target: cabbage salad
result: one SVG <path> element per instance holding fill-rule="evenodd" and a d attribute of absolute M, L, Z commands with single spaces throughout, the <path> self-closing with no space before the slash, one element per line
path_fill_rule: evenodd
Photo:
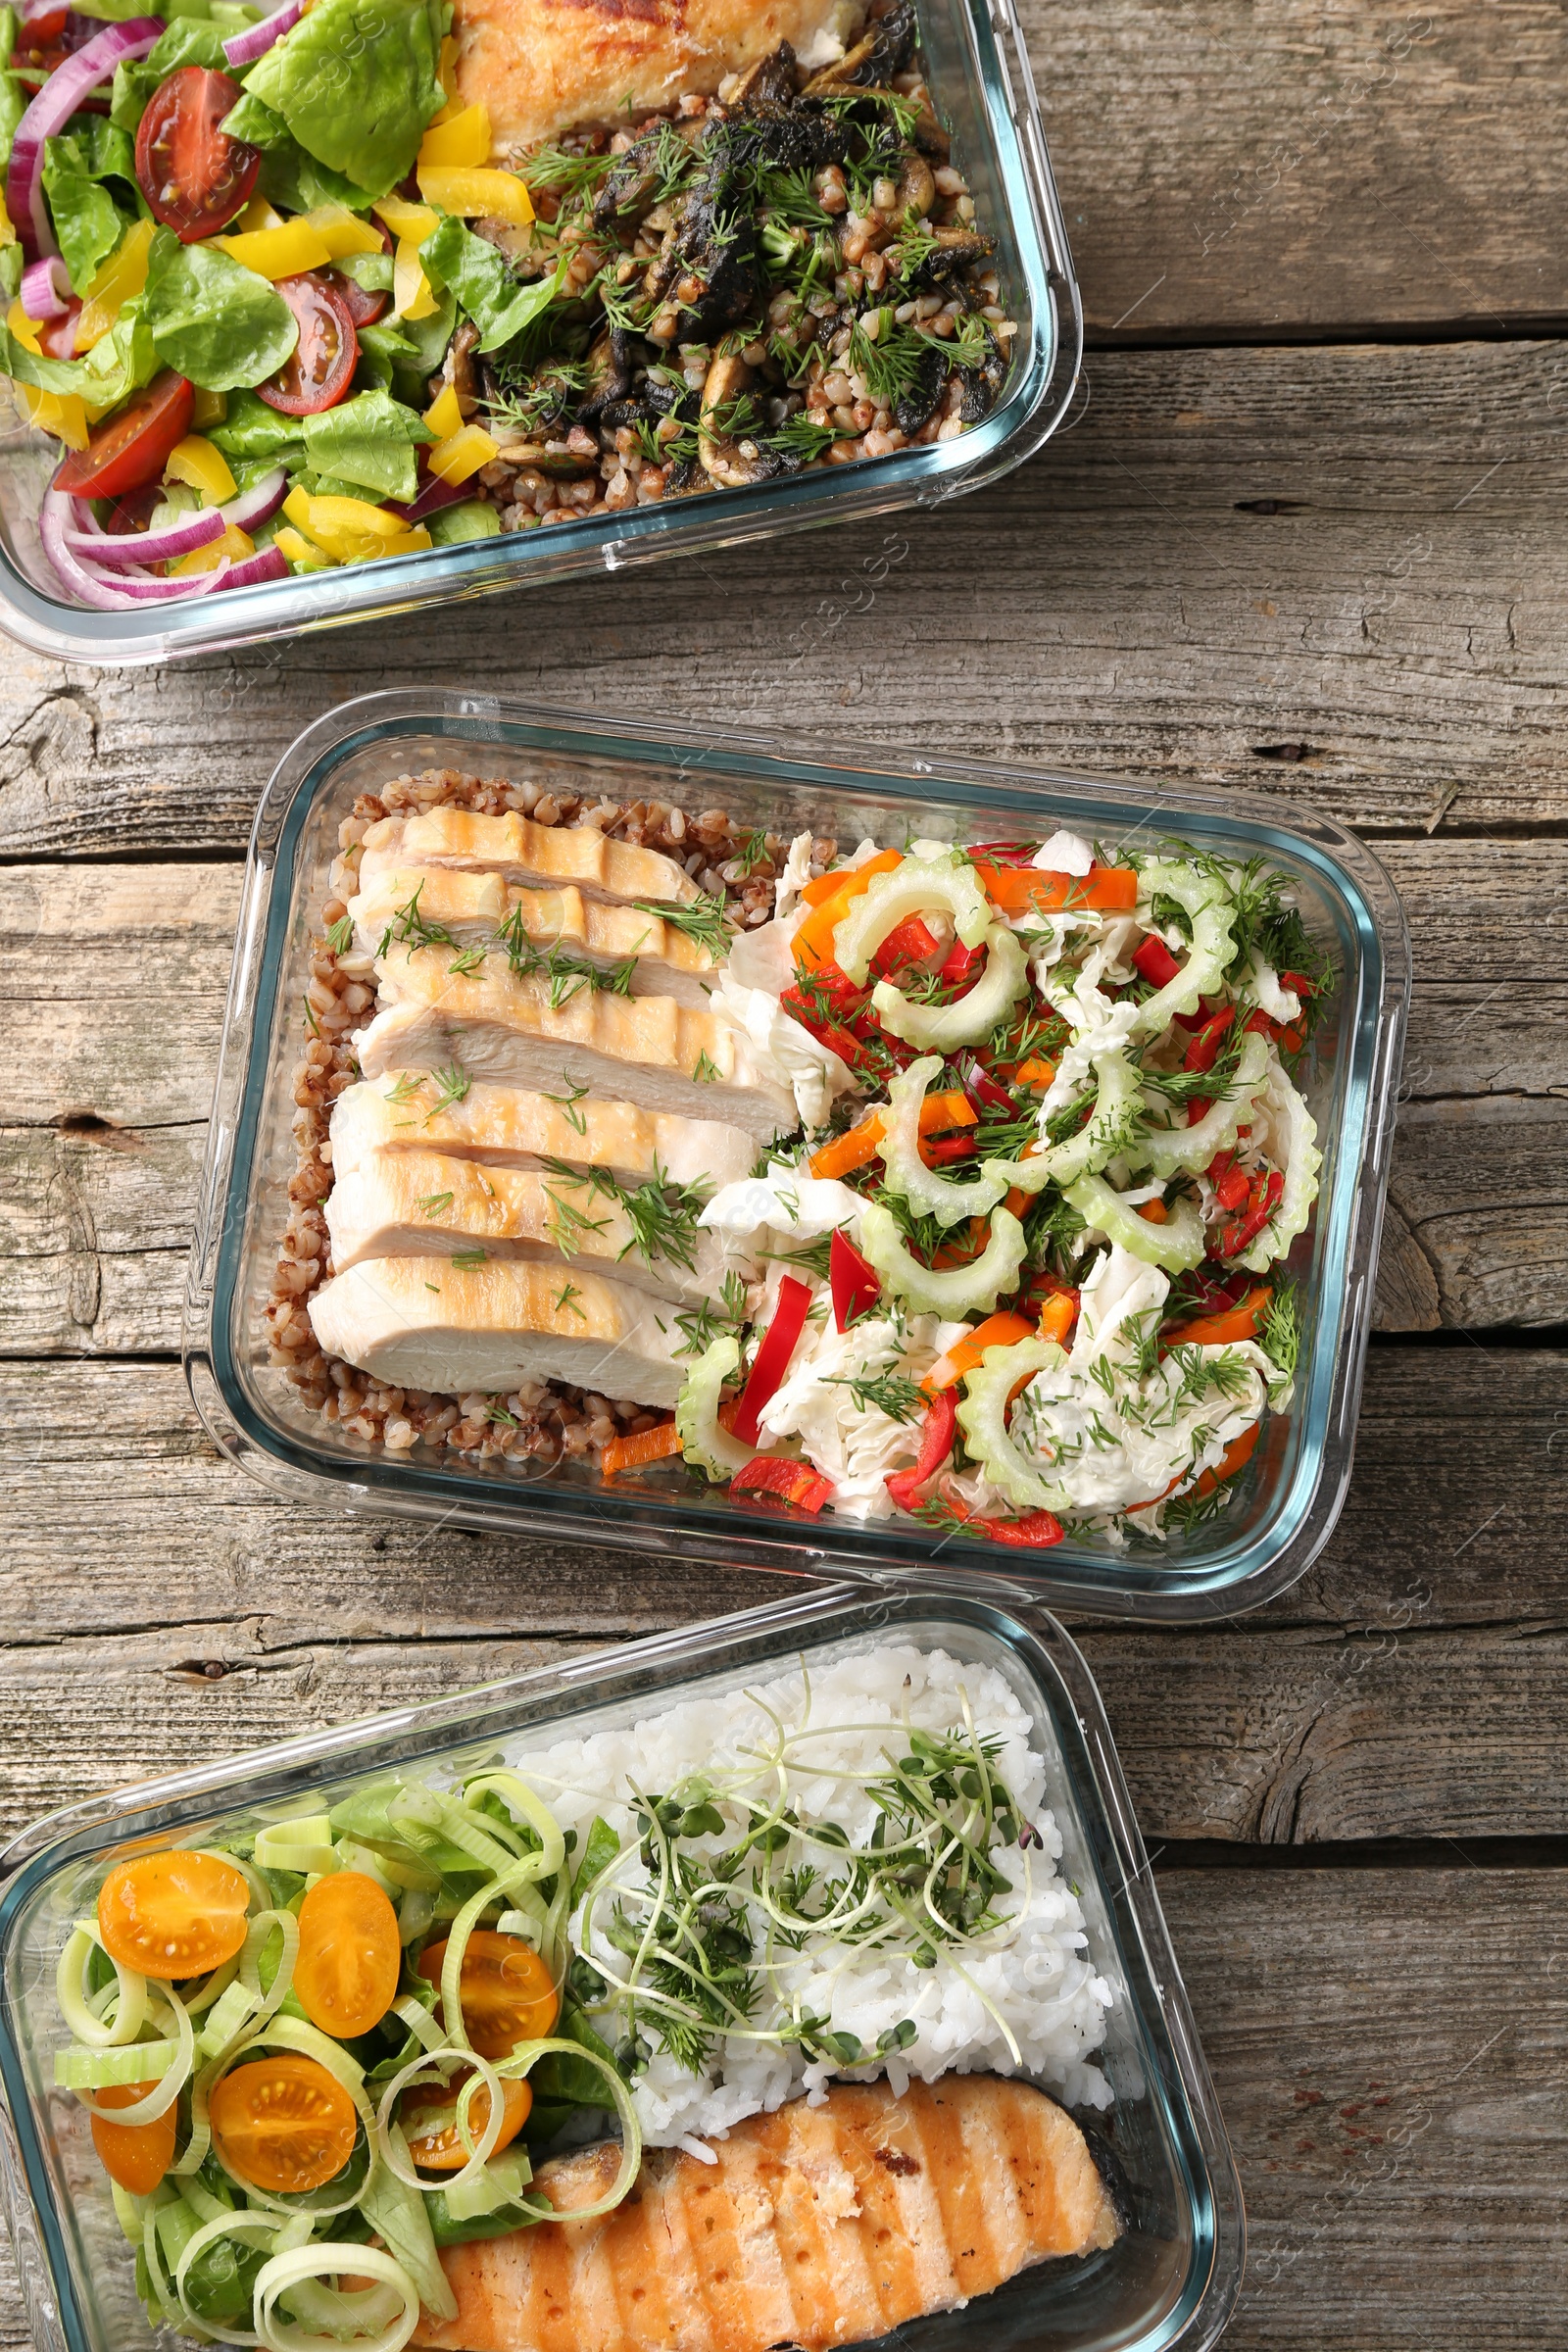
<path fill-rule="evenodd" d="M 810 837 L 796 841 L 777 888 L 775 919 L 736 939 L 715 1001 L 793 1084 L 804 1132 L 708 1201 L 699 1222 L 721 1237 L 733 1263 L 721 1298 L 684 1322 L 696 1358 L 669 1428 L 625 1443 L 632 1461 L 673 1451 L 740 1496 L 865 1521 L 908 1517 L 1020 1547 L 1056 1544 L 1068 1529 L 1119 1543 L 1186 1531 L 1228 1507 L 1268 1414 L 1290 1405 L 1298 1343 L 1297 1286 L 1285 1267 L 1319 1189 L 1315 1125 L 1297 1081 L 1331 977 L 1280 874 L 1173 844 L 1105 861 L 1072 833 L 1046 840 L 873 849 L 814 873 Z"/>
<path fill-rule="evenodd" d="M 7 302 L 0 360 L 23 415 L 62 445 L 38 523 L 44 552 L 62 586 L 100 610 L 174 601 L 497 533 L 501 519 L 473 481 L 498 449 L 453 382 L 452 348 L 490 350 L 518 336 L 554 296 L 554 272 L 522 285 L 494 237 L 525 236 L 534 214 L 523 178 L 491 165 L 488 110 L 456 100 L 450 0 L 291 0 L 266 18 L 245 0 L 82 0 L 81 7 L 0 9 L 1 278 Z"/>
<path fill-rule="evenodd" d="M 625 2079 L 584 2014 L 602 1980 L 571 1957 L 566 1921 L 619 1842 L 599 1824 L 582 1848 L 516 1774 L 492 1768 L 443 1794 L 413 1776 L 381 1780 L 332 1808 L 200 1849 L 142 1851 L 109 1869 L 92 1915 L 76 1922 L 57 1965 L 58 2002 L 74 2040 L 55 2055 L 55 2081 L 85 2106 L 151 2326 L 221 2343 L 305 2352 L 352 2341 L 364 2352 L 399 2352 L 420 2322 L 458 2316 L 438 2249 L 549 2218 L 549 2199 L 530 2194 L 530 2144 L 601 2132 L 609 2110 L 620 2129 L 620 2166 L 602 2200 L 577 2218 L 612 2209 L 636 2180 L 642 2140 Z"/>

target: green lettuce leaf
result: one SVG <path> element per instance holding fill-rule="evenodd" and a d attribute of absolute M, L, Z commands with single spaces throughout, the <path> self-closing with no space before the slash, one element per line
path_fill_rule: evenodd
<path fill-rule="evenodd" d="M 450 506 L 428 516 L 426 525 L 435 546 L 453 545 L 499 535 L 501 528 L 500 518 L 495 509 L 482 500 L 474 499 Z"/>
<path fill-rule="evenodd" d="M 76 366 L 81 373 L 79 387 L 90 408 L 102 412 L 120 405 L 131 392 L 150 382 L 162 365 L 144 312 L 144 298 L 138 297 L 124 304 L 114 326 Z"/>
<path fill-rule="evenodd" d="M 287 126 L 282 118 L 247 87 L 233 109 L 223 120 L 220 127 L 230 137 L 244 140 L 265 150 L 289 137 Z"/>
<path fill-rule="evenodd" d="M 439 17 L 426 0 L 318 0 L 318 5 L 255 64 L 247 88 L 285 122 L 291 134 L 309 154 L 376 198 L 386 194 L 414 168 L 424 126 L 445 101 L 438 74 Z"/>
<path fill-rule="evenodd" d="M 359 213 L 368 211 L 373 199 L 353 180 L 317 160 L 303 149 L 284 125 L 280 137 L 265 145 L 259 185 L 266 198 L 283 211 L 310 211 L 322 204 L 340 203 Z M 228 121 L 233 122 L 242 112 L 238 107 Z"/>
<path fill-rule="evenodd" d="M 364 291 L 368 293 L 393 291 L 395 260 L 392 254 L 361 252 L 340 256 L 333 264 L 334 269 L 351 278 Z"/>
<path fill-rule="evenodd" d="M 394 324 L 372 323 L 359 328 L 360 367 L 355 379 L 357 388 L 391 389 L 399 367 L 405 367 L 418 358 L 416 348 Z"/>
<path fill-rule="evenodd" d="M 11 72 L 0 72 L 0 172 L 8 165 L 15 132 L 30 100 L 31 92 Z M 14 8 L 0 8 L 0 57 L 10 58 L 15 51 L 17 39 L 17 23 Z"/>
<path fill-rule="evenodd" d="M 555 296 L 566 266 L 563 262 L 554 275 L 523 284 L 514 277 L 500 250 L 468 229 L 458 218 L 446 217 L 420 248 L 420 263 L 432 287 L 446 286 L 480 332 L 479 351 L 488 352 L 509 341 L 539 317 Z"/>
<path fill-rule="evenodd" d="M 181 67 L 194 65 L 234 76 L 234 71 L 224 56 L 222 42 L 232 36 L 231 29 L 184 14 L 172 21 L 144 62 L 161 79 Z"/>
<path fill-rule="evenodd" d="M 416 496 L 417 478 L 415 444 L 432 442 L 435 437 L 416 413 L 392 398 L 383 388 L 363 392 L 332 409 L 300 420 L 310 465 L 316 470 L 368 490 L 377 496 L 407 503 Z"/>
<path fill-rule="evenodd" d="M 139 210 L 132 142 L 125 129 L 103 118 L 76 116 L 68 130 L 45 141 L 42 181 L 60 247 L 74 293 L 83 296 L 100 264 L 113 252 Z M 119 203 L 105 181 L 122 182 L 128 199 Z"/>
<path fill-rule="evenodd" d="M 293 313 L 268 280 L 244 268 L 215 245 L 182 245 L 169 229 L 159 229 L 152 244 L 143 305 L 159 358 L 202 388 L 222 391 L 254 386 L 275 372 L 294 351 L 299 335 Z"/>
<path fill-rule="evenodd" d="M 292 470 L 305 460 L 300 420 L 280 414 L 248 389 L 230 393 L 224 419 L 208 427 L 206 436 L 231 460 L 260 460 L 270 466 L 282 461 Z"/>

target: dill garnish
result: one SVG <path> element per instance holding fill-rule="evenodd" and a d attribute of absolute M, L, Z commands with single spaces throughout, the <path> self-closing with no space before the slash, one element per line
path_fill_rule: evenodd
<path fill-rule="evenodd" d="M 585 1311 L 577 1302 L 583 1295 L 569 1280 L 555 1297 L 553 1303 L 558 1312 L 572 1311 L 580 1320 L 586 1320 Z"/>
<path fill-rule="evenodd" d="M 674 1352 L 679 1356 L 699 1356 L 717 1338 L 744 1327 L 747 1317 L 747 1286 L 738 1272 L 731 1270 L 725 1274 L 720 1299 L 675 1315 L 674 1320 L 684 1342 Z"/>
<path fill-rule="evenodd" d="M 346 954 L 352 945 L 354 934 L 354 926 L 352 918 L 346 914 L 334 921 L 325 934 L 327 946 L 332 953 L 339 956 Z"/>
<path fill-rule="evenodd" d="M 433 1106 L 426 1115 L 425 1124 L 429 1123 L 444 1110 L 465 1101 L 469 1093 L 472 1082 L 470 1076 L 455 1056 L 451 1063 L 433 1073 L 438 1092 Z"/>
<path fill-rule="evenodd" d="M 707 951 L 715 962 L 721 962 L 727 955 L 732 934 L 725 900 L 719 893 L 702 893 L 692 905 L 677 906 L 656 902 L 631 902 L 635 910 L 660 918 Z"/>
<path fill-rule="evenodd" d="M 462 1270 L 475 1270 L 488 1262 L 487 1252 L 480 1248 L 451 1254 L 450 1262 L 454 1268 Z"/>
<path fill-rule="evenodd" d="M 894 1421 L 907 1423 L 918 1417 L 931 1400 L 916 1381 L 891 1370 L 884 1370 L 876 1373 L 827 1378 L 823 1385 L 845 1386 L 850 1390 L 855 1402 L 862 1409 L 875 1408 Z"/>
<path fill-rule="evenodd" d="M 430 946 L 441 945 L 459 949 L 460 944 L 445 926 L 426 922 L 418 906 L 425 879 L 422 875 L 405 906 L 395 909 L 393 919 L 384 929 L 376 951 L 377 958 L 384 957 L 391 944 L 406 945 L 415 953 Z"/>
<path fill-rule="evenodd" d="M 720 1072 L 705 1049 L 700 1054 L 692 1074 L 693 1082 L 705 1084 L 719 1082 Z"/>
<path fill-rule="evenodd" d="M 577 1106 L 591 1092 L 587 1085 L 568 1081 L 569 1092 L 564 1095 L 542 1094 L 542 1099 L 552 1102 L 562 1109 L 566 1121 L 579 1136 L 586 1136 L 586 1118 Z"/>
<path fill-rule="evenodd" d="M 454 1193 L 450 1190 L 426 1195 L 417 1199 L 416 1204 L 423 1216 L 432 1220 L 445 1212 L 453 1204 Z"/>

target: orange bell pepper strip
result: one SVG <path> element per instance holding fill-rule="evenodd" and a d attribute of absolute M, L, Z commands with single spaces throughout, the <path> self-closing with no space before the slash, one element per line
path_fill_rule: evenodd
<path fill-rule="evenodd" d="M 672 1419 L 647 1430 L 612 1440 L 606 1445 L 601 1455 L 601 1472 L 607 1477 L 677 1454 L 682 1450 L 675 1423 Z"/>
<path fill-rule="evenodd" d="M 833 960 L 833 939 L 837 926 L 843 920 L 854 899 L 867 891 L 872 880 L 904 863 L 903 852 L 889 850 L 878 854 L 859 867 L 816 878 L 802 893 L 812 908 L 796 931 L 792 945 L 796 964 L 808 970 Z M 814 896 L 820 883 L 832 885 L 818 896 Z"/>
<path fill-rule="evenodd" d="M 1261 1422 L 1255 1422 L 1227 1446 L 1218 1465 L 1201 1473 L 1191 1492 L 1194 1499 L 1205 1496 L 1237 1475 L 1247 1464 L 1255 1448 L 1261 1430 Z M 1162 1501 L 1180 1486 L 1187 1473 L 1183 1472 L 1153 1501 Z M 1152 1504 L 1142 1504 L 1132 1508 L 1150 1508 Z"/>
<path fill-rule="evenodd" d="M 1065 1346 L 1078 1313 L 1078 1298 L 1075 1292 L 1068 1290 L 1056 1294 L 1046 1300 L 1041 1310 L 1038 1327 L 1039 1337 Z"/>
<path fill-rule="evenodd" d="M 1163 1352 L 1178 1345 L 1226 1346 L 1256 1338 L 1259 1323 L 1273 1295 L 1272 1286 L 1263 1285 L 1252 1289 L 1241 1302 L 1224 1312 L 1200 1317 L 1167 1331 L 1160 1342 Z"/>
<path fill-rule="evenodd" d="M 1013 1084 L 1044 1091 L 1050 1087 L 1056 1073 L 1056 1065 L 1048 1059 L 1037 1055 L 1029 1055 L 1019 1063 L 1013 1073 Z"/>
<path fill-rule="evenodd" d="M 874 1159 L 885 1131 L 882 1115 L 874 1112 L 813 1153 L 808 1164 L 812 1177 L 838 1179 Z M 954 1090 L 925 1098 L 920 1109 L 919 1131 L 922 1136 L 977 1124 L 977 1114 L 962 1092 Z"/>
<path fill-rule="evenodd" d="M 933 1364 L 920 1385 L 928 1395 L 935 1395 L 954 1385 L 967 1372 L 977 1367 L 987 1349 L 998 1346 L 1009 1346 L 1035 1335 L 1035 1326 L 1016 1314 L 1004 1309 L 989 1316 L 951 1348 Z"/>
<path fill-rule="evenodd" d="M 1168 1221 L 1168 1209 L 1163 1200 L 1152 1200 L 1138 1205 L 1136 1212 L 1142 1219 L 1156 1225 L 1161 1225 Z"/>
<path fill-rule="evenodd" d="M 1136 906 L 1139 876 L 1134 868 L 1093 865 L 1088 876 L 1075 876 L 1028 867 L 1004 866 L 976 860 L 975 872 L 994 905 L 1010 915 L 1030 910 L 1053 911 L 1087 909 L 1126 912 Z"/>

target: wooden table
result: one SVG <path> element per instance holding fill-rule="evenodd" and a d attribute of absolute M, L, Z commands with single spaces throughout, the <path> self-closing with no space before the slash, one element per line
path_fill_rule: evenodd
<path fill-rule="evenodd" d="M 282 1510 L 216 1458 L 194 1424 L 176 1360 L 179 1295 L 246 833 L 264 777 L 295 730 L 336 699 L 379 686 L 476 681 L 609 710 L 626 704 L 1263 791 L 1334 811 L 1373 840 L 1406 900 L 1415 946 L 1414 1010 L 1357 1469 L 1344 1518 L 1318 1569 L 1277 1605 L 1201 1633 L 1085 1626 L 1238 2152 L 1250 2211 L 1251 2264 L 1230 2344 L 1309 2348 L 1568 2344 L 1564 2146 L 1568 2138 L 1568 1807 L 1562 1794 L 1568 1651 L 1568 734 L 1559 700 L 1567 650 L 1561 190 L 1568 162 L 1568 22 L 1556 0 L 1493 0 L 1427 16 L 1323 0 L 1033 0 L 1027 24 L 1092 328 L 1072 426 L 1002 489 L 904 526 L 910 554 L 872 594 L 865 585 L 881 528 L 844 531 L 160 673 L 68 670 L 10 649 L 0 664 L 0 946 L 9 1004 L 0 1060 L 7 1537 L 0 1576 L 3 1828 L 95 1788 L 755 1599 L 747 1576 Z M 23 2340 L 20 2298 L 0 2281 L 4 2341 Z"/>

